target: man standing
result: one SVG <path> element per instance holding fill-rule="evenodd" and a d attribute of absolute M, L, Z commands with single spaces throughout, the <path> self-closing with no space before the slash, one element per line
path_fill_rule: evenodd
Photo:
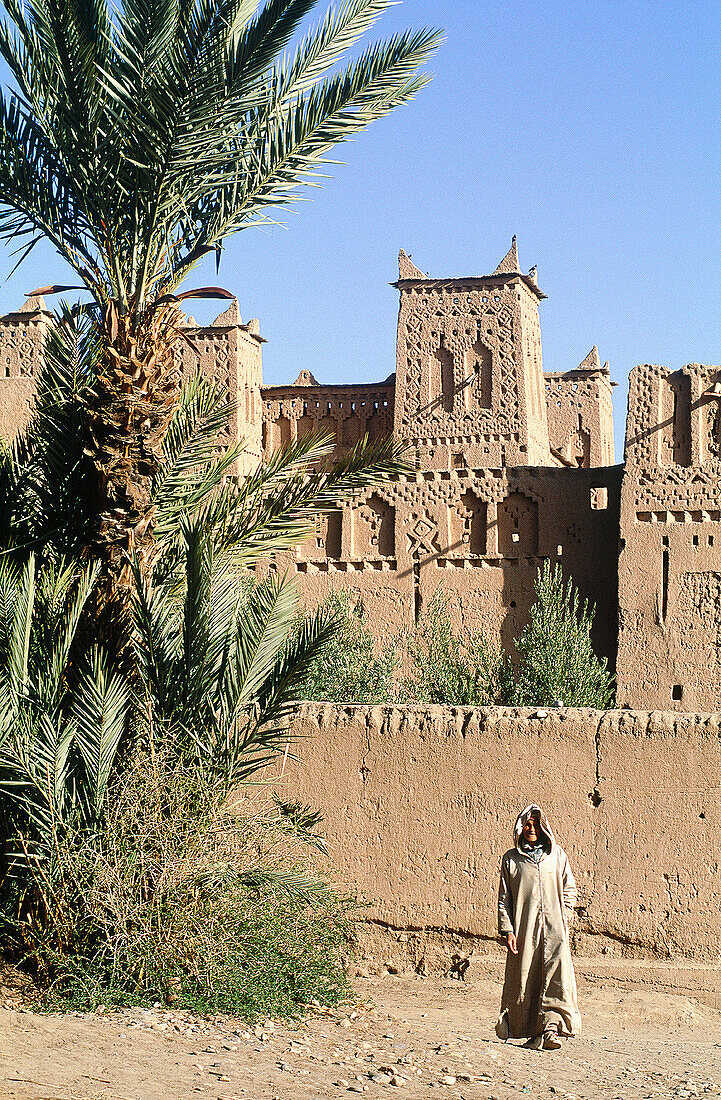
<path fill-rule="evenodd" d="M 526 1047 L 553 1050 L 561 1046 L 559 1036 L 577 1036 L 582 1030 L 569 943 L 569 926 L 577 896 L 576 886 L 566 854 L 556 843 L 544 813 L 533 803 L 520 813 L 514 826 L 514 847 L 505 853 L 502 861 L 498 905 L 499 935 L 508 947 L 500 1016 L 495 1030 L 500 1038 L 527 1038 Z"/>

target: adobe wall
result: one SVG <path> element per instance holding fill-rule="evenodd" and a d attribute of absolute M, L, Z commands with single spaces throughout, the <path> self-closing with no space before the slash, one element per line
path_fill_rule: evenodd
<path fill-rule="evenodd" d="M 197 371 L 219 384 L 235 406 L 227 428 L 219 437 L 219 443 L 230 445 L 242 439 L 246 448 L 236 464 L 235 473 L 242 475 L 256 468 L 261 457 L 262 379 L 261 346 L 265 341 L 259 334 L 257 320 L 243 325 L 236 300 L 210 326 L 198 326 L 191 317 L 183 328 L 185 337 L 179 340 L 174 350 L 175 360 L 184 379 L 189 378 Z M 30 297 L 21 310 L 0 318 L 0 440 L 11 440 L 29 421 L 35 394 L 35 376 L 41 362 L 46 327 L 51 316 L 45 309 L 43 299 Z"/>
<path fill-rule="evenodd" d="M 393 284 L 400 292 L 396 356 L 396 397 L 394 415 L 394 435 L 409 443 L 421 469 L 451 469 L 458 464 L 471 468 L 551 464 L 542 371 L 538 302 L 545 297 L 532 278 L 519 273 L 515 237 L 510 251 L 491 276 L 456 279 L 429 279 L 401 252 L 399 280 Z"/>
<path fill-rule="evenodd" d="M 497 876 L 502 854 L 511 844 L 512 825 L 519 810 L 533 800 L 545 807 L 556 838 L 568 853 L 580 891 L 574 933 L 575 949 L 587 957 L 696 961 L 697 965 L 721 964 L 721 860 L 717 841 L 721 828 L 721 715 L 576 710 L 554 711 L 428 707 L 383 707 L 300 704 L 289 726 L 299 761 L 288 762 L 282 792 L 320 809 L 339 885 L 363 893 L 369 901 L 367 920 L 399 932 L 409 965 L 419 964 L 412 956 L 436 934 L 457 935 L 478 953 L 495 941 Z M 721 968 L 714 979 L 721 995 Z"/>
<path fill-rule="evenodd" d="M 427 471 L 380 486 L 355 498 L 331 515 L 318 520 L 313 538 L 280 566 L 297 574 L 303 599 L 309 607 L 323 601 L 328 591 L 347 588 L 361 595 L 364 608 L 379 637 L 390 637 L 412 626 L 440 584 L 448 597 L 454 629 L 482 630 L 489 639 L 508 648 L 524 627 L 535 596 L 534 581 L 544 558 L 559 563 L 576 584 L 583 599 L 595 605 L 594 643 L 614 667 L 617 623 L 617 550 L 621 468 L 615 467 L 592 470 L 519 467 L 514 469 Z"/>
<path fill-rule="evenodd" d="M 179 339 L 175 349 L 175 356 L 183 377 L 187 379 L 199 370 L 205 377 L 220 385 L 235 406 L 226 430 L 219 436 L 219 443 L 231 445 L 242 440 L 246 446 L 237 461 L 234 472 L 241 476 L 255 470 L 261 458 L 262 384 L 262 370 L 261 347 L 265 341 L 259 334 L 257 320 L 252 320 L 243 326 L 236 299 L 227 310 L 218 316 L 210 326 L 197 326 L 191 317 L 184 331 L 187 339 Z"/>
<path fill-rule="evenodd" d="M 620 522 L 618 703 L 683 710 L 712 710 L 721 707 L 721 421 L 721 367 L 691 364 L 676 372 L 654 365 L 637 366 L 631 374 Z"/>
<path fill-rule="evenodd" d="M 612 397 L 612 385 L 608 371 L 601 369 L 599 364 L 598 369 L 586 370 L 581 369 L 560 373 L 544 373 L 547 406 L 548 426 L 551 453 L 567 466 L 596 467 L 614 465 L 614 451 Z M 598 360 L 596 348 L 591 353 Z"/>
<path fill-rule="evenodd" d="M 21 309 L 0 319 L 0 440 L 10 440 L 26 427 L 30 418 L 35 391 L 34 377 L 41 355 L 49 315 L 45 311 L 42 299 L 30 298 Z"/>
<path fill-rule="evenodd" d="M 293 385 L 262 386 L 262 435 L 263 457 L 268 459 L 282 447 L 295 442 L 308 434 L 319 433 L 335 439 L 334 457 L 338 457 L 356 445 L 367 434 L 372 441 L 391 435 L 393 427 L 394 387 L 393 377 L 381 383 L 369 384 L 319 386 L 307 371 L 303 371 Z"/>

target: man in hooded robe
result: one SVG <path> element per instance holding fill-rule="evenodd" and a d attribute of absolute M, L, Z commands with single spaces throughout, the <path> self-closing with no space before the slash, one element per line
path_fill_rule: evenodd
<path fill-rule="evenodd" d="M 577 889 L 566 854 L 556 843 L 544 812 L 534 803 L 520 813 L 514 826 L 514 846 L 502 858 L 498 905 L 499 935 L 508 946 L 500 1015 L 495 1031 L 501 1039 L 528 1038 L 526 1045 L 535 1049 L 559 1049 L 559 1036 L 578 1036 L 581 1029 L 575 978 L 569 944 L 569 926 L 577 896 Z"/>

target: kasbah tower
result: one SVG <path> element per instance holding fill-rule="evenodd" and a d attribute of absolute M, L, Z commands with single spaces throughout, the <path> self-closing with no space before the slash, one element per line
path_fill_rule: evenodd
<path fill-rule="evenodd" d="M 406 443 L 415 473 L 369 490 L 318 521 L 312 540 L 275 567 L 296 573 L 306 604 L 320 603 L 331 589 L 357 591 L 378 635 L 390 637 L 412 625 L 441 583 L 449 601 L 455 627 L 480 630 L 509 649 L 528 619 L 538 567 L 547 559 L 558 563 L 596 610 L 594 645 L 617 673 L 617 705 L 644 709 L 721 710 L 721 366 L 689 365 L 674 371 L 646 364 L 631 372 L 624 465 L 614 465 L 612 382 L 594 347 L 576 369 L 558 373 L 543 372 L 536 272 L 520 273 L 515 237 L 509 251 L 490 276 L 430 279 L 401 250 L 396 287 L 400 294 L 395 373 L 378 383 L 322 385 L 305 369 L 291 385 L 263 386 L 259 323 L 242 324 L 236 302 L 207 328 L 189 320 L 177 361 L 185 377 L 199 369 L 222 384 L 238 405 L 227 439 L 243 438 L 248 445 L 237 474 L 310 431 L 332 435 L 338 456 L 364 438 L 394 434 Z M 0 318 L 0 434 L 6 441 L 27 423 L 49 316 L 41 299 L 30 299 L 20 311 Z"/>

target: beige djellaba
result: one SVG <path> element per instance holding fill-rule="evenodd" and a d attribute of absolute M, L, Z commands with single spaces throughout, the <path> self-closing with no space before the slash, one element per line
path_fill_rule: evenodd
<path fill-rule="evenodd" d="M 495 1031 L 502 1038 L 531 1038 L 541 1034 L 550 1025 L 556 1025 L 561 1035 L 578 1036 L 581 1030 L 575 978 L 569 943 L 569 927 L 577 897 L 576 884 L 565 852 L 556 843 L 543 810 L 532 804 L 519 814 L 514 827 L 514 847 L 505 853 L 502 861 L 498 905 L 498 934 L 504 938 L 513 931 L 517 939 L 518 954 L 507 951 L 500 1015 Z M 523 825 L 534 811 L 538 812 L 542 833 L 543 849 L 538 859 L 524 852 Z"/>

